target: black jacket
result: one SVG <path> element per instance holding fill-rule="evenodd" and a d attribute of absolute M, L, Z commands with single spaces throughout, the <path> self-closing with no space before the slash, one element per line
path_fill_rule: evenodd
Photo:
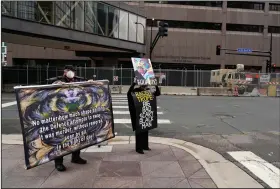
<path fill-rule="evenodd" d="M 136 110 L 134 104 L 133 98 L 131 93 L 144 91 L 143 89 L 139 87 L 134 89 L 134 88 L 136 84 L 134 82 L 129 89 L 127 93 L 128 102 L 129 108 L 131 119 L 133 130 L 134 132 L 136 129 Z M 154 92 L 152 92 L 155 98 L 157 97 L 155 96 L 160 96 L 161 94 L 159 89 L 157 85 L 156 87 L 156 91 Z"/>

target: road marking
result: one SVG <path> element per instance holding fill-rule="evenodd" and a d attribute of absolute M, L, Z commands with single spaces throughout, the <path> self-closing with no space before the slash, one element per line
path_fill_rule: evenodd
<path fill-rule="evenodd" d="M 128 102 L 117 102 L 113 101 L 112 104 L 114 105 L 115 104 L 119 104 L 123 105 L 126 104 L 127 106 Z"/>
<path fill-rule="evenodd" d="M 113 114 L 116 115 L 130 115 L 130 112 L 128 111 L 113 111 Z M 157 112 L 158 115 L 163 115 L 163 112 Z"/>
<path fill-rule="evenodd" d="M 119 123 L 123 123 L 121 124 L 127 123 L 127 124 L 131 123 L 131 119 L 114 119 L 114 123 L 116 124 Z M 171 121 L 166 119 L 158 119 L 158 124 L 171 124 Z"/>
<path fill-rule="evenodd" d="M 3 108 L 15 105 L 17 104 L 17 101 L 12 101 L 14 102 L 10 102 L 2 104 L 2 108 Z"/>
<path fill-rule="evenodd" d="M 250 151 L 237 151 L 233 152 L 229 152 L 227 153 L 233 157 L 233 158 L 239 162 L 254 174 L 268 185 L 273 188 L 280 188 L 280 171 L 278 168 L 264 160 Z"/>
<path fill-rule="evenodd" d="M 123 106 L 113 105 L 113 109 L 127 109 L 129 107 L 127 106 Z M 157 110 L 158 109 L 161 107 L 157 106 Z"/>
<path fill-rule="evenodd" d="M 115 99 L 115 101 L 113 98 L 112 102 L 127 102 L 128 100 L 119 99 Z"/>

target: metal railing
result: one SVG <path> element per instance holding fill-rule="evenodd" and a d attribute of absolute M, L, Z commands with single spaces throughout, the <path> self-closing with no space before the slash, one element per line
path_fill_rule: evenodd
<path fill-rule="evenodd" d="M 63 68 L 58 67 L 40 66 L 33 67 L 29 66 L 15 66 L 11 67 L 2 67 L 2 84 L 27 85 L 31 85 L 46 84 L 48 78 L 56 77 L 63 74 Z M 199 70 L 176 70 L 154 69 L 155 74 L 158 81 L 159 85 L 164 86 L 174 86 L 197 87 L 210 87 L 212 86 L 210 82 L 211 75 L 211 71 Z M 110 85 L 119 85 L 117 86 L 129 85 L 133 82 L 134 72 L 132 68 L 125 68 L 87 67 L 77 67 L 76 75 L 83 77 L 96 80 L 107 79 L 110 81 Z M 264 73 L 246 73 L 248 75 L 250 75 L 254 78 L 250 85 L 258 86 L 259 88 L 265 85 L 269 85 L 269 82 L 280 82 L 280 73 L 271 73 L 269 79 L 263 79 L 262 75 L 268 75 Z M 259 78 L 256 77 L 256 74 L 258 74 Z"/>

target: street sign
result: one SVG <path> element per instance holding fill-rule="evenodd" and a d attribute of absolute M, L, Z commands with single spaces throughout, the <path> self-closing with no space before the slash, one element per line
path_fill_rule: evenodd
<path fill-rule="evenodd" d="M 248 53 L 252 52 L 252 49 L 248 48 L 238 48 L 237 51 L 243 53 Z"/>
<path fill-rule="evenodd" d="M 118 76 L 114 76 L 113 79 L 113 81 L 118 81 Z"/>
<path fill-rule="evenodd" d="M 261 83 L 265 83 L 270 82 L 270 75 L 268 74 L 266 75 L 261 75 L 260 77 L 260 81 Z"/>

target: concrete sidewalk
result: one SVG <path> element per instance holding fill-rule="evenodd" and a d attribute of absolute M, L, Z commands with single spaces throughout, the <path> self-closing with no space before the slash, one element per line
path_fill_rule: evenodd
<path fill-rule="evenodd" d="M 88 165 L 78 165 L 70 163 L 71 154 L 65 157 L 66 172 L 57 172 L 54 168 L 54 163 L 51 162 L 29 170 L 24 170 L 24 157 L 22 141 L 19 136 L 7 135 L 2 135 L 2 183 L 4 188 L 18 187 L 31 188 L 53 188 L 58 187 L 67 188 L 71 187 L 80 188 L 165 188 L 241 188 L 263 188 L 261 185 L 246 173 L 214 151 L 198 145 L 181 140 L 168 138 L 154 137 L 150 137 L 150 147 L 153 151 L 145 151 L 145 154 L 139 154 L 135 152 L 135 137 L 131 136 L 118 136 L 109 141 L 108 145 L 100 148 L 93 146 L 82 151 L 82 157 L 88 160 Z"/>
<path fill-rule="evenodd" d="M 82 157 L 88 160 L 88 165 L 78 165 L 70 163 L 70 156 L 65 157 L 65 164 L 68 169 L 66 172 L 57 172 L 54 168 L 53 162 L 28 170 L 23 169 L 24 162 L 23 159 L 23 150 L 21 145 L 2 145 L 3 152 L 2 183 L 4 188 L 16 187 L 37 188 L 54 188 L 59 187 L 68 188 L 72 187 L 79 188 L 155 188 L 163 187 L 180 188 L 216 188 L 215 184 L 200 163 L 191 155 L 185 151 L 171 146 L 159 144 L 151 144 L 152 151 L 146 152 L 144 155 L 138 154 L 134 151 L 134 144 L 120 144 L 112 146 L 112 152 L 83 152 Z"/>

